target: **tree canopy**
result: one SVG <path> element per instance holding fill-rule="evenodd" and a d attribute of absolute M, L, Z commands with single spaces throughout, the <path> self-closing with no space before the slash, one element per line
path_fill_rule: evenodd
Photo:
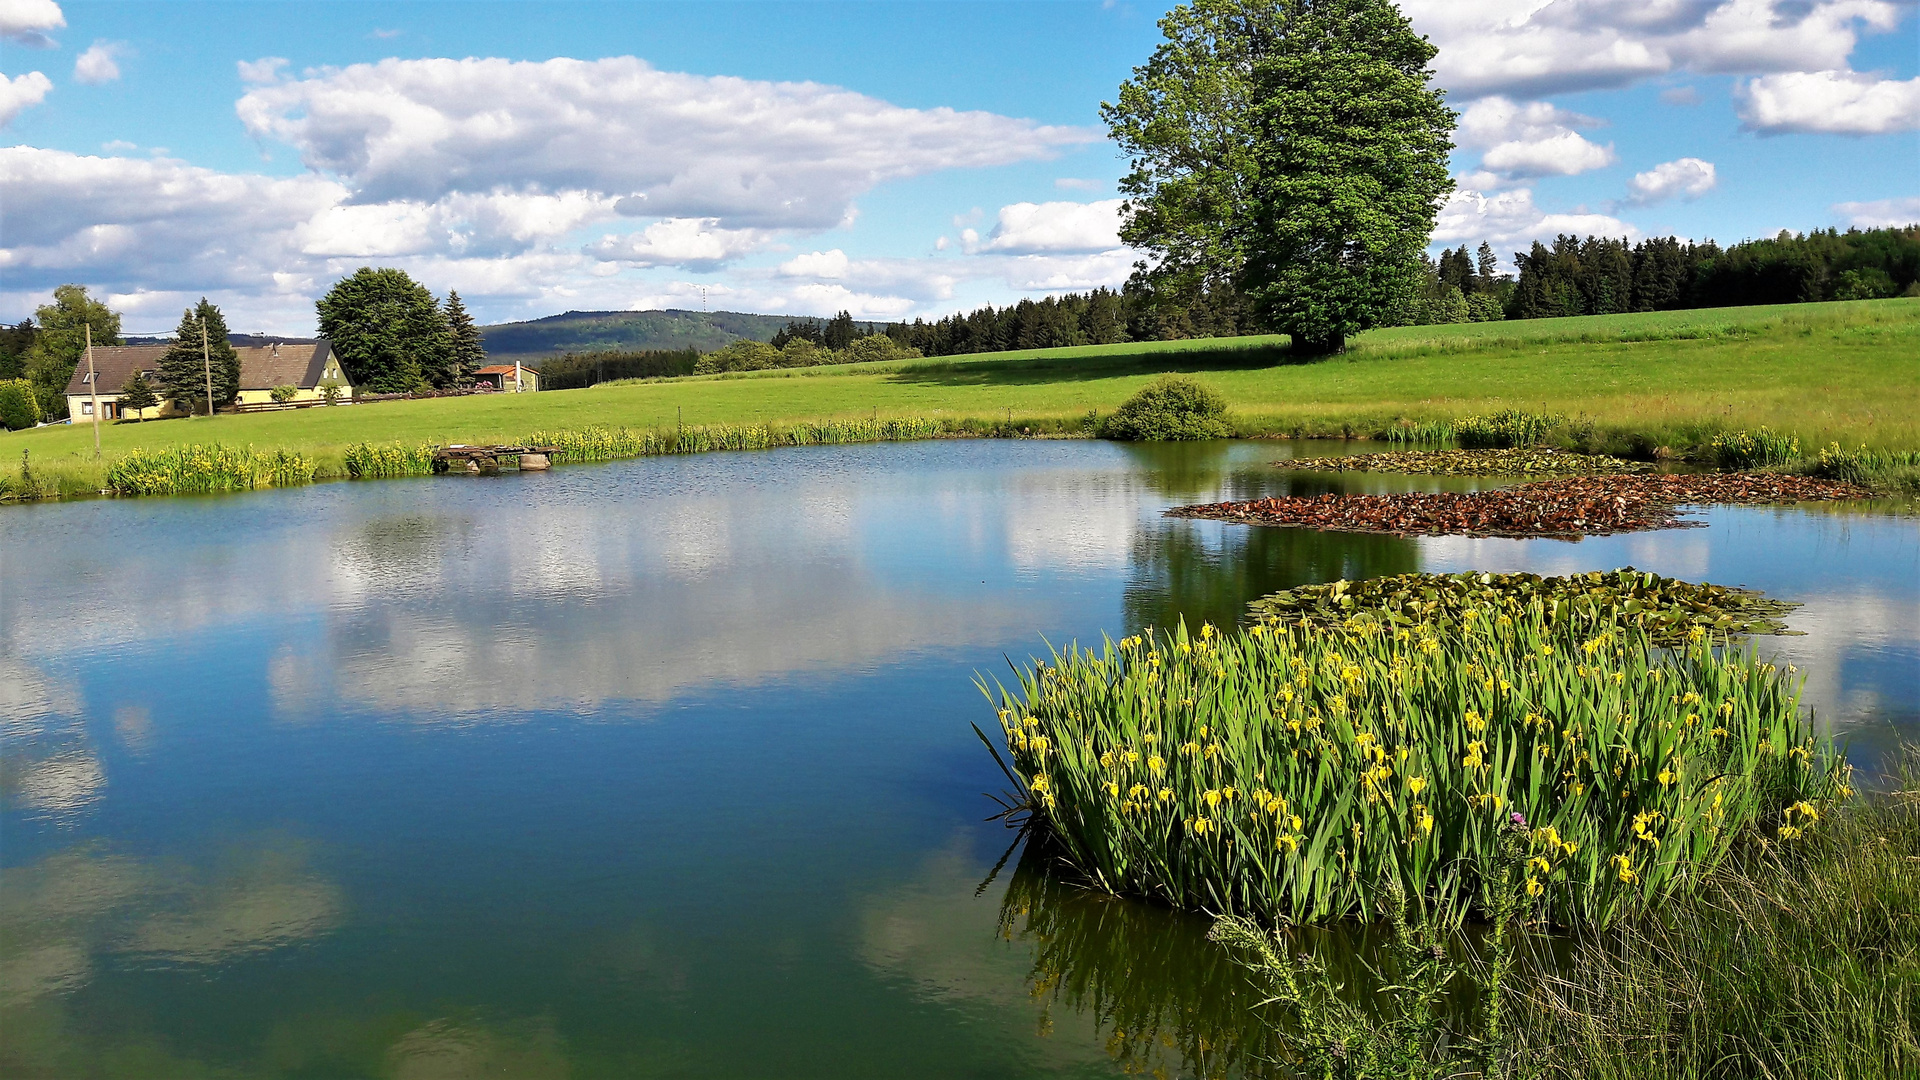
<path fill-rule="evenodd" d="M 240 386 L 240 366 L 237 354 L 229 342 L 229 332 L 221 309 L 203 296 L 196 305 L 184 310 L 171 345 L 159 363 L 159 394 L 183 411 L 198 412 L 206 409 L 209 380 L 212 387 L 213 405 L 217 408 L 231 403 L 237 398 Z"/>
<path fill-rule="evenodd" d="M 457 292 L 449 290 L 444 311 L 449 330 L 450 350 L 448 376 L 449 386 L 470 387 L 479 368 L 485 366 L 486 354 L 480 334 Z"/>
<path fill-rule="evenodd" d="M 1431 84 L 1434 49 L 1389 0 L 1281 0 L 1285 26 L 1278 43 L 1254 66 L 1259 129 L 1254 155 L 1258 163 L 1245 280 L 1256 308 L 1271 327 L 1288 334 L 1308 354 L 1338 351 L 1348 336 L 1379 323 L 1415 282 L 1440 204 L 1453 186 L 1447 167 L 1455 116 Z"/>
<path fill-rule="evenodd" d="M 53 303 L 37 307 L 35 314 L 38 329 L 24 359 L 25 375 L 33 384 L 41 413 L 49 419 L 59 419 L 67 415 L 65 389 L 85 351 L 87 327 L 91 327 L 93 344 L 98 347 L 120 344 L 120 316 L 102 302 L 89 297 L 85 285 L 67 284 L 55 287 Z"/>
<path fill-rule="evenodd" d="M 402 393 L 426 388 L 452 386 L 457 380 L 452 335 L 447 316 L 432 293 L 400 269 L 363 267 L 337 283 L 316 303 L 320 333 L 328 339 L 351 384 L 372 393 Z"/>

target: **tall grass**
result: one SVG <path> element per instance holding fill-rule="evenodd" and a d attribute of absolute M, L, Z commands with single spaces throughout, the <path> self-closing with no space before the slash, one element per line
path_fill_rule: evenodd
<path fill-rule="evenodd" d="M 1800 458 L 1800 444 L 1797 437 L 1762 427 L 1755 431 L 1734 431 L 1715 436 L 1710 446 L 1715 463 L 1723 469 L 1745 469 L 1792 464 Z"/>
<path fill-rule="evenodd" d="M 1441 420 L 1414 421 L 1403 419 L 1386 428 L 1382 434 L 1386 441 L 1398 447 L 1443 447 L 1452 445 L 1457 435 L 1453 421 Z"/>
<path fill-rule="evenodd" d="M 1646 908 L 1720 865 L 1743 837 L 1795 835 L 1845 790 L 1846 769 L 1799 714 L 1797 679 L 1705 635 L 1673 651 L 1655 650 L 1639 628 L 1550 617 L 1537 605 L 1516 619 L 1490 611 L 1445 630 L 1261 625 L 1224 635 L 1179 629 L 1056 654 L 1017 673 L 1017 692 L 999 686 L 999 716 L 1023 807 L 1092 882 L 1109 891 L 1158 898 L 1183 907 L 1298 921 L 1381 915 L 1396 892 L 1431 906 L 1452 924 L 1491 905 L 1499 831 L 1519 815 L 1529 828 L 1528 901 L 1543 918 L 1598 925 Z"/>
<path fill-rule="evenodd" d="M 555 446 L 560 461 L 573 462 L 708 452 L 719 450 L 758 450 L 778 447 L 920 440 L 939 437 L 946 430 L 940 421 L 917 418 L 862 420 L 836 420 L 786 425 L 715 425 L 680 428 L 639 430 L 601 427 L 537 432 L 528 437 L 528 445 Z"/>
<path fill-rule="evenodd" d="M 193 444 L 158 450 L 137 450 L 111 463 L 106 470 L 106 488 L 119 495 L 205 494 L 297 485 L 311 482 L 316 472 L 313 460 L 300 453 L 278 450 L 262 452 L 249 447 L 232 447 L 219 444 Z"/>
<path fill-rule="evenodd" d="M 343 453 L 343 465 L 348 476 L 355 479 L 426 475 L 433 471 L 433 447 L 426 444 L 393 444 L 377 445 L 363 442 L 347 448 Z"/>
<path fill-rule="evenodd" d="M 1531 446 L 1539 442 L 1565 421 L 1558 417 L 1538 415 L 1516 410 L 1502 410 L 1490 415 L 1465 417 L 1454 424 L 1455 438 L 1462 449 L 1500 449 Z"/>

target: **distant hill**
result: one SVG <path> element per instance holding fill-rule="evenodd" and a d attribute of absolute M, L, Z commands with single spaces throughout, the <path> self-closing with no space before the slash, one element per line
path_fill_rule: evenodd
<path fill-rule="evenodd" d="M 768 341 L 795 316 L 680 310 L 569 312 L 540 319 L 480 327 L 484 345 L 490 357 L 540 357 L 564 353 L 614 349 L 631 351 L 693 348 L 709 352 L 741 339 Z"/>

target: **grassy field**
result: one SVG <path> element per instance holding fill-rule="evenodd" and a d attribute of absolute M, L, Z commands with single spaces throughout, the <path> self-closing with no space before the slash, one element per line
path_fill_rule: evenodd
<path fill-rule="evenodd" d="M 1403 419 L 1444 419 L 1508 408 L 1563 414 L 1590 428 L 1598 448 L 1695 447 L 1719 431 L 1767 426 L 1795 434 L 1810 451 L 1830 441 L 1898 450 L 1920 449 L 1920 299 L 1900 299 L 1391 329 L 1361 334 L 1345 355 L 1309 363 L 1292 363 L 1281 338 L 1245 338 L 1100 346 L 613 384 L 522 396 L 476 397 L 101 426 L 103 455 L 209 441 L 306 453 L 323 475 L 339 475 L 343 449 L 358 442 L 490 442 L 520 439 L 535 430 L 788 422 L 860 417 L 924 417 L 978 430 L 1044 432 L 1078 428 L 1089 411 L 1108 412 L 1157 374 L 1170 371 L 1199 373 L 1229 399 L 1238 434 L 1369 435 Z M 0 483 L 18 480 L 23 450 L 37 475 L 62 477 L 62 491 L 98 488 L 91 424 L 12 433 L 0 438 Z"/>

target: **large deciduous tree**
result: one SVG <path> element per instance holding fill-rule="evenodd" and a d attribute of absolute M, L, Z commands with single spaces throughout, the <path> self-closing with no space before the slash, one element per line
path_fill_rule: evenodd
<path fill-rule="evenodd" d="M 335 284 L 317 303 L 319 330 L 328 339 L 350 382 L 357 388 L 376 393 L 402 393 L 447 384 L 453 342 L 447 316 L 431 293 L 400 269 L 364 267 Z"/>
<path fill-rule="evenodd" d="M 65 390 L 85 352 L 87 328 L 91 327 L 93 345 L 99 346 L 119 345 L 120 316 L 100 301 L 92 299 L 83 285 L 67 284 L 55 287 L 53 303 L 38 307 L 35 313 L 38 329 L 23 361 L 24 373 L 33 385 L 41 413 L 47 418 L 57 420 L 67 415 Z"/>
<path fill-rule="evenodd" d="M 1447 168 L 1455 115 L 1431 83 L 1434 48 L 1389 0 L 1280 0 L 1285 22 L 1279 41 L 1254 66 L 1259 128 L 1254 154 L 1258 162 L 1244 282 L 1265 323 L 1293 337 L 1297 349 L 1310 355 L 1336 352 L 1350 335 L 1377 324 L 1403 297 L 1417 274 L 1441 203 L 1453 186 Z"/>
<path fill-rule="evenodd" d="M 1196 0 L 1173 9 L 1159 23 L 1165 40 L 1119 89 L 1117 100 L 1100 106 L 1111 135 L 1130 160 L 1131 170 L 1118 184 L 1124 198 L 1120 239 L 1148 256 L 1136 266 L 1135 286 L 1185 299 L 1205 291 L 1237 288 L 1244 264 L 1259 166 L 1256 150 L 1259 129 L 1254 72 L 1282 37 L 1288 5 L 1274 0 Z"/>
<path fill-rule="evenodd" d="M 236 352 L 229 342 L 229 331 L 221 309 L 203 297 L 197 304 L 184 310 L 169 349 L 161 358 L 159 366 L 159 394 L 180 410 L 192 413 L 206 410 L 209 380 L 215 408 L 230 404 L 237 398 L 240 387 L 240 363 Z"/>

